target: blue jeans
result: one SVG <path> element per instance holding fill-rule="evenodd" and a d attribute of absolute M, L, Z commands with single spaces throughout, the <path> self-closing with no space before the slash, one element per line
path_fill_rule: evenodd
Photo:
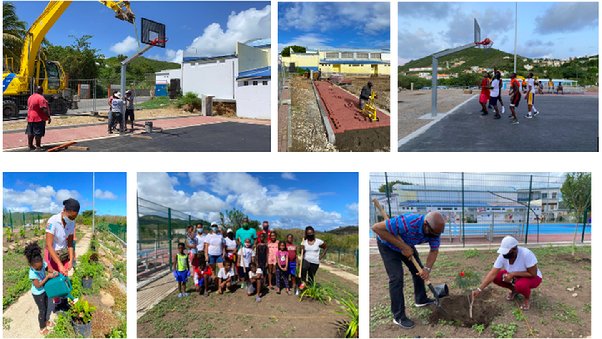
<path fill-rule="evenodd" d="M 389 291 L 391 302 L 391 312 L 396 320 L 406 318 L 404 296 L 403 290 L 404 286 L 404 280 L 403 276 L 404 272 L 402 262 L 407 266 L 413 279 L 414 291 L 414 295 L 416 303 L 425 303 L 428 299 L 426 293 L 424 280 L 417 275 L 418 271 L 410 260 L 401 253 L 392 249 L 378 241 L 377 242 L 379 251 L 383 261 L 389 280 Z M 419 264 L 422 265 L 417 252 L 413 246 L 414 252 L 414 257 Z"/>

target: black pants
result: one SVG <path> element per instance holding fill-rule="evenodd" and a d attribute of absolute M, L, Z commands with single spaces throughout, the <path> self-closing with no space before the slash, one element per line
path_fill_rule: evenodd
<path fill-rule="evenodd" d="M 309 263 L 307 260 L 303 259 L 301 274 L 301 277 L 302 281 L 306 282 L 311 285 L 312 283 L 313 285 L 315 275 L 319 267 L 319 264 L 317 264 Z"/>
<path fill-rule="evenodd" d="M 389 291 L 391 302 L 391 311 L 395 319 L 401 319 L 406 317 L 405 310 L 405 303 L 403 290 L 404 286 L 404 281 L 403 276 L 404 272 L 402 262 L 407 266 L 412 276 L 414 287 L 414 295 L 416 303 L 425 303 L 428 299 L 426 293 L 424 280 L 417 275 L 418 271 L 410 260 L 401 253 L 393 250 L 379 241 L 377 241 L 379 251 L 383 261 L 389 280 Z M 414 256 L 417 262 L 422 265 L 417 252 L 414 247 Z"/>
<path fill-rule="evenodd" d="M 44 329 L 46 326 L 46 324 L 50 317 L 49 300 L 45 292 L 39 295 L 33 295 L 34 300 L 39 310 L 38 319 L 40 330 Z"/>

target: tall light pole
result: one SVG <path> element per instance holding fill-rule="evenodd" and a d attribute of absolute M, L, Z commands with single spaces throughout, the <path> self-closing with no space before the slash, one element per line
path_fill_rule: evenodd
<path fill-rule="evenodd" d="M 518 4 L 516 1 L 515 6 L 515 31 L 514 50 L 514 73 L 518 72 L 517 71 L 517 39 L 518 33 L 517 35 L 518 16 Z"/>

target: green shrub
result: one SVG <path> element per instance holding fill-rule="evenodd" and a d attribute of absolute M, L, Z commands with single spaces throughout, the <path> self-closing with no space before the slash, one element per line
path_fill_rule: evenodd
<path fill-rule="evenodd" d="M 176 105 L 179 108 L 186 108 L 191 112 L 196 109 L 196 110 L 200 110 L 201 108 L 202 102 L 198 95 L 192 92 L 187 92 L 181 97 L 177 100 Z"/>
<path fill-rule="evenodd" d="M 344 335 L 345 338 L 355 338 L 359 337 L 359 311 L 357 303 L 351 295 L 347 297 L 339 300 L 342 310 L 336 313 L 342 314 L 347 316 L 347 319 L 342 321 L 336 322 L 340 330 Z"/>
<path fill-rule="evenodd" d="M 479 335 L 483 333 L 485 329 L 485 325 L 483 324 L 474 324 L 472 327 L 473 330 L 479 334 Z"/>
<path fill-rule="evenodd" d="M 494 324 L 491 328 L 493 333 L 496 338 L 512 338 L 516 333 L 517 329 L 517 325 L 513 323 L 509 323 L 511 324 Z"/>
<path fill-rule="evenodd" d="M 96 307 L 92 305 L 86 300 L 83 298 L 79 298 L 79 300 L 72 305 L 68 312 L 70 317 L 75 323 L 82 324 L 86 324 L 91 321 L 93 312 L 96 310 Z"/>
<path fill-rule="evenodd" d="M 471 290 L 477 287 L 480 283 L 480 278 L 475 272 L 471 271 L 460 271 L 456 276 L 455 281 L 455 285 L 460 288 L 466 293 Z"/>
<path fill-rule="evenodd" d="M 52 331 L 50 331 L 46 338 L 75 338 L 75 333 L 73 327 L 70 321 L 70 317 L 64 312 L 59 312 L 57 317 L 55 321 L 55 326 Z"/>
<path fill-rule="evenodd" d="M 314 281 L 311 285 L 307 286 L 300 295 L 299 301 L 303 301 L 304 298 L 308 298 L 326 304 L 331 302 L 333 293 L 328 287 L 322 286 L 318 284 Z"/>

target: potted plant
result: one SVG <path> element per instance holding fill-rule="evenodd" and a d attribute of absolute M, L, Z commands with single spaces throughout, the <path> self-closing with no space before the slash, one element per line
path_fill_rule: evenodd
<path fill-rule="evenodd" d="M 92 313 L 96 310 L 95 306 L 89 304 L 89 302 L 83 298 L 81 298 L 73 304 L 68 313 L 71 319 L 71 322 L 77 337 L 82 337 L 87 338 L 91 337 L 92 321 Z"/>
<path fill-rule="evenodd" d="M 97 265 L 89 263 L 90 262 L 84 262 L 79 265 L 78 266 L 77 270 L 79 271 L 78 274 L 81 277 L 82 285 L 84 289 L 88 289 L 92 288 L 93 280 L 94 278 L 97 274 Z"/>

